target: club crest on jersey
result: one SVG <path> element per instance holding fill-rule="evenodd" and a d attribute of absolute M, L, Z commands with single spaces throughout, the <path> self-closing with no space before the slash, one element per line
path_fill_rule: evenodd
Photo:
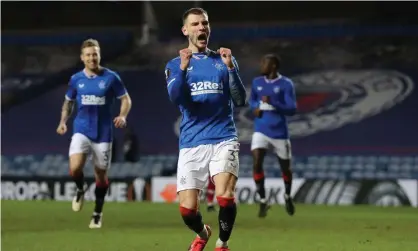
<path fill-rule="evenodd" d="M 273 90 L 275 94 L 276 92 L 276 94 L 280 92 L 280 87 L 275 87 Z"/>
<path fill-rule="evenodd" d="M 297 114 L 288 118 L 289 132 L 292 138 L 297 138 L 304 137 L 325 131 L 334 130 L 350 123 L 357 123 L 374 115 L 381 113 L 403 101 L 407 97 L 411 94 L 414 88 L 414 83 L 410 77 L 400 72 L 388 70 L 338 70 L 334 71 L 321 71 L 308 73 L 290 77 L 293 81 L 297 98 Z M 237 128 L 240 133 L 240 141 L 247 143 L 251 142 L 253 130 L 253 117 L 250 108 L 242 108 L 236 116 L 236 124 Z"/>
<path fill-rule="evenodd" d="M 224 66 L 224 65 L 225 64 L 221 63 L 218 62 L 214 65 L 216 69 L 220 71 L 223 70 Z"/>
<path fill-rule="evenodd" d="M 98 85 L 100 89 L 104 89 L 106 86 L 106 82 L 102 80 L 101 80 Z"/>

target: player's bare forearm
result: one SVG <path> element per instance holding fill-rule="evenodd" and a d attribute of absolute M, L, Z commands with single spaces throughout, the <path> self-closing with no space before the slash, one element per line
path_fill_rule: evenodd
<path fill-rule="evenodd" d="M 127 94 L 121 98 L 121 103 L 120 112 L 119 116 L 124 117 L 126 118 L 128 115 L 130 111 L 132 106 L 132 102 L 130 96 Z"/>
<path fill-rule="evenodd" d="M 231 69 L 230 71 L 229 69 L 229 84 L 231 96 L 235 106 L 240 107 L 245 106 L 246 96 L 246 90 L 238 73 L 235 69 Z"/>
<path fill-rule="evenodd" d="M 60 122 L 65 124 L 71 116 L 74 108 L 74 101 L 66 99 L 62 105 L 61 118 Z"/>

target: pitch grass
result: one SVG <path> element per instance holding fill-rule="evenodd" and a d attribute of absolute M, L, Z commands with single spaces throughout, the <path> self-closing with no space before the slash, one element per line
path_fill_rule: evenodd
<path fill-rule="evenodd" d="M 34 201 L 19 202 L 15 201 L 2 201 L 2 230 L 2 250 L 8 251 L 164 251 L 186 250 L 194 236 L 182 223 L 177 205 L 142 203 L 127 203 L 123 204 L 109 203 L 105 205 L 104 224 L 102 229 L 90 230 L 88 225 L 93 207 L 93 203 L 87 203 L 82 212 L 73 213 L 69 202 Z M 256 218 L 257 207 L 253 205 L 239 205 L 238 216 L 230 244 L 230 249 L 238 251 L 358 251 L 418 251 L 418 210 L 414 208 L 383 208 L 363 206 L 357 207 L 334 207 L 297 205 L 297 214 L 293 217 L 289 217 L 280 206 L 274 206 L 265 220 Z M 208 213 L 202 210 L 206 222 L 212 226 L 214 236 L 205 250 L 213 250 L 215 241 L 218 234 L 217 213 Z"/>

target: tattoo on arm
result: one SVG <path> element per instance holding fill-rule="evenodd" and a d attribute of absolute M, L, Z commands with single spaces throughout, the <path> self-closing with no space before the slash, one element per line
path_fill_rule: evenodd
<path fill-rule="evenodd" d="M 65 100 L 62 107 L 61 118 L 61 122 L 62 122 L 66 123 L 67 121 L 71 116 L 73 111 L 74 105 L 74 101 L 66 100 Z"/>

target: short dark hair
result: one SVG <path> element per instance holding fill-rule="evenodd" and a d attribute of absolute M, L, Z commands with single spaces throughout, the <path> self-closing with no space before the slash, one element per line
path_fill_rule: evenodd
<path fill-rule="evenodd" d="M 267 54 L 263 57 L 266 59 L 271 60 L 272 63 L 276 65 L 276 69 L 280 69 L 281 65 L 281 59 L 278 55 L 274 54 Z"/>
<path fill-rule="evenodd" d="M 182 17 L 183 23 L 183 25 L 190 14 L 199 15 L 207 15 L 208 17 L 208 13 L 202 8 L 201 8 L 193 7 L 195 8 L 191 8 L 185 11 Z"/>

